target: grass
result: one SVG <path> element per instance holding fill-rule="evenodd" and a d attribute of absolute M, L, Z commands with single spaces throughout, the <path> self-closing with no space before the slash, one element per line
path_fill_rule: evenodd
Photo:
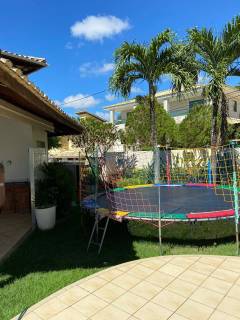
<path fill-rule="evenodd" d="M 30 306 L 59 289 L 73 282 L 109 266 L 115 265 L 126 261 L 159 255 L 159 249 L 157 235 L 157 231 L 148 225 L 136 223 L 123 224 L 111 222 L 101 255 L 97 257 L 95 248 L 86 255 L 86 247 L 92 222 L 89 218 L 80 214 L 80 209 L 74 211 L 66 222 L 57 225 L 54 230 L 46 232 L 35 231 L 0 267 L 0 320 L 9 320 L 25 308 Z M 163 248 L 163 254 L 206 254 L 235 255 L 234 228 L 233 222 L 213 222 L 194 225 L 174 224 L 163 230 L 164 243 Z"/>

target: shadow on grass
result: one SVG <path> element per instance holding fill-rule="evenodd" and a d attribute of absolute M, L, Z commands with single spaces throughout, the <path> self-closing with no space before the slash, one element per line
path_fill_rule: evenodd
<path fill-rule="evenodd" d="M 0 288 L 4 287 L 15 280 L 32 273 L 75 269 L 79 268 L 84 269 L 100 269 L 128 261 L 137 259 L 132 243 L 132 239 L 128 231 L 125 223 L 122 224 L 110 221 L 105 240 L 103 249 L 100 255 L 97 255 L 97 247 L 92 247 L 87 254 L 86 248 L 93 223 L 93 219 L 80 213 L 80 209 L 76 209 L 67 220 L 57 225 L 54 230 L 43 232 L 37 230 L 8 258 L 0 267 L 0 272 L 2 279 L 0 282 Z"/>
<path fill-rule="evenodd" d="M 150 226 L 143 223 L 119 223 L 111 221 L 109 225 L 101 254 L 97 256 L 97 248 L 93 247 L 87 254 L 86 249 L 93 222 L 88 215 L 81 214 L 80 209 L 75 209 L 67 221 L 63 223 L 58 224 L 54 230 L 46 232 L 36 231 L 24 242 L 22 246 L 5 261 L 0 267 L 0 288 L 5 286 L 20 278 L 32 273 L 53 271 L 81 269 L 79 272 L 79 278 L 104 268 L 140 258 L 134 249 L 134 241 L 142 241 L 146 243 L 146 255 L 150 248 L 154 247 L 152 253 L 157 255 L 159 252 L 157 247 L 158 237 L 158 230 Z M 222 222 L 218 223 L 210 222 L 208 223 L 192 225 L 182 224 L 174 224 L 163 230 L 163 244 L 171 247 L 175 246 L 203 247 L 219 245 L 229 242 L 234 242 L 234 222 Z M 82 270 L 85 270 L 83 275 Z M 191 248 L 189 252 L 191 255 Z"/>

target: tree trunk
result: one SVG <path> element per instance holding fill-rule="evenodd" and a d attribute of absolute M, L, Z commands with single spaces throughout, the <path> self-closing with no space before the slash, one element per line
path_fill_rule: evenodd
<path fill-rule="evenodd" d="M 151 141 L 152 147 L 156 147 L 157 145 L 157 136 L 156 123 L 156 119 L 155 102 L 155 92 L 154 85 L 150 83 L 149 86 L 149 96 L 150 114 L 150 118 L 151 136 Z"/>
<path fill-rule="evenodd" d="M 227 135 L 228 125 L 227 120 L 228 104 L 225 93 L 223 92 L 222 91 L 221 108 L 221 120 L 220 133 L 220 137 L 221 145 L 225 145 L 227 141 Z"/>
<path fill-rule="evenodd" d="M 218 118 L 218 108 L 219 108 L 218 104 L 218 100 L 217 99 L 213 101 L 212 110 L 212 119 L 211 138 L 211 164 L 212 178 L 213 184 L 216 184 L 217 182 L 217 150 L 218 130 L 217 122 Z"/>

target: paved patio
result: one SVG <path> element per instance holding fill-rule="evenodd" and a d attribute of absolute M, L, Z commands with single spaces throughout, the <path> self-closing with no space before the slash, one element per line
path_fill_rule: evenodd
<path fill-rule="evenodd" d="M 28 214 L 2 214 L 4 213 L 0 214 L 0 261 L 7 257 L 16 247 L 24 238 L 31 230 L 32 225 L 31 220 L 31 216 Z"/>
<path fill-rule="evenodd" d="M 215 320 L 235 320 L 240 319 L 240 258 L 236 257 L 208 256 L 165 256 L 133 261 L 113 267 L 83 279 L 57 292 L 30 308 L 23 320 L 83 320 L 87 319 L 96 320 L 123 320 L 127 319 L 136 320 L 185 320 L 189 319 L 200 320 L 210 319 Z"/>

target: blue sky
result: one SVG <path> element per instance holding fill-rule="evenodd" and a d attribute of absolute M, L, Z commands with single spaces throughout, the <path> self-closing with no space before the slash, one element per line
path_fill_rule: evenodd
<path fill-rule="evenodd" d="M 166 28 L 171 28 L 181 38 L 185 37 L 187 29 L 195 26 L 202 27 L 211 27 L 217 32 L 221 31 L 222 26 L 233 17 L 240 13 L 240 0 L 203 0 L 199 1 L 185 0 L 181 1 L 175 0 L 171 1 L 153 0 L 130 0 L 126 1 L 94 0 L 83 1 L 75 0 L 50 0 L 29 0 L 21 1 L 14 0 L 1 2 L 0 21 L 0 30 L 1 48 L 21 54 L 45 57 L 50 66 L 37 72 L 30 77 L 49 97 L 61 103 L 73 100 L 105 90 L 105 92 L 77 102 L 61 106 L 65 111 L 72 115 L 79 110 L 85 110 L 102 115 L 103 107 L 123 99 L 120 98 L 115 99 L 107 91 L 109 78 L 113 65 L 113 52 L 124 41 L 148 42 L 150 38 Z M 136 84 L 133 90 L 132 96 L 141 93 L 144 89 L 144 84 Z M 165 80 L 159 85 L 159 89 L 169 88 L 169 82 Z"/>

